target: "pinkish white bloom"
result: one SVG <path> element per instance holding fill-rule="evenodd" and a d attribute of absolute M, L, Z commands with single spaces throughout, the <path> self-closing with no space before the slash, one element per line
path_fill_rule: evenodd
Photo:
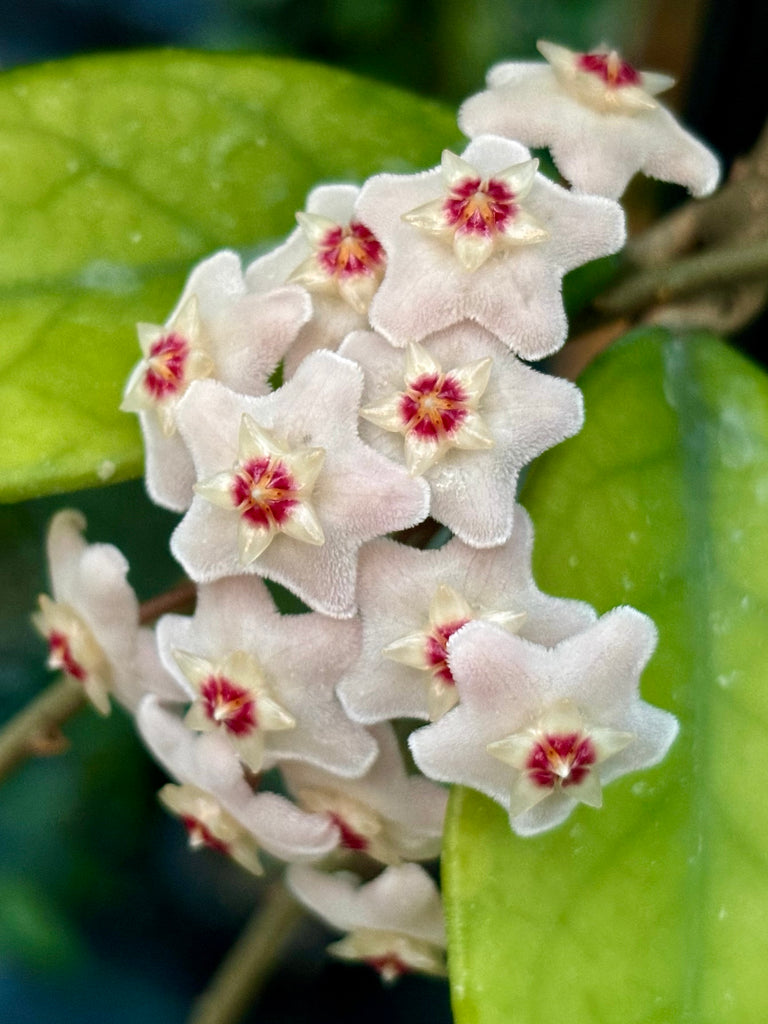
<path fill-rule="evenodd" d="M 445 976 L 445 935 L 439 892 L 429 875 L 415 863 L 388 868 L 373 881 L 361 886 L 356 878 L 345 873 L 328 875 L 308 867 L 294 866 L 288 870 L 287 881 L 295 897 L 332 927 L 351 934 L 328 948 L 332 954 L 343 959 L 365 962 L 378 971 L 385 982 L 392 982 L 404 974 L 413 972 Z"/>
<path fill-rule="evenodd" d="M 189 731 L 178 716 L 151 696 L 141 702 L 137 716 L 139 732 L 153 756 L 178 783 L 165 786 L 160 792 L 160 798 L 167 808 L 181 819 L 187 829 L 192 849 L 206 846 L 227 854 L 253 873 L 260 874 L 259 848 L 282 860 L 293 862 L 317 860 L 331 850 L 337 841 L 335 831 L 325 817 L 304 813 L 282 796 L 270 792 L 255 793 L 244 777 L 238 758 L 224 738 L 218 734 L 199 735 Z"/>
<path fill-rule="evenodd" d="M 357 552 L 362 543 L 381 534 L 411 526 L 425 517 L 428 506 L 427 485 L 367 446 L 359 439 L 357 425 L 363 373 L 355 364 L 327 351 L 309 355 L 291 380 L 273 394 L 257 399 L 236 394 L 216 382 L 195 382 L 180 403 L 178 413 L 179 428 L 194 458 L 200 484 L 190 509 L 172 537 L 172 553 L 196 582 L 208 582 L 225 576 L 256 573 L 284 584 L 314 609 L 341 618 L 354 614 Z"/>
<path fill-rule="evenodd" d="M 346 334 L 353 330 L 366 327 L 368 306 L 380 283 L 386 262 L 384 250 L 374 235 L 356 214 L 356 203 L 361 189 L 351 185 L 324 185 L 316 188 L 308 195 L 305 212 L 297 213 L 298 227 L 282 246 L 255 260 L 245 272 L 249 288 L 260 290 L 291 282 L 301 285 L 310 292 L 314 312 L 285 359 L 285 374 L 288 379 L 306 355 L 318 348 L 336 349 Z"/>
<path fill-rule="evenodd" d="M 162 662 L 179 684 L 180 698 L 193 701 L 184 723 L 190 728 L 219 735 L 254 773 L 288 761 L 300 761 L 341 776 L 359 777 L 369 769 L 377 754 L 377 744 L 367 731 L 347 718 L 333 692 L 339 679 L 356 658 L 359 648 L 359 622 L 331 620 L 317 614 L 279 615 L 265 585 L 258 578 L 243 576 L 223 580 L 200 587 L 194 616 L 165 615 L 157 624 L 157 641 Z"/>
<path fill-rule="evenodd" d="M 537 46 L 548 63 L 502 63 L 491 69 L 487 79 L 488 90 L 466 100 L 459 113 L 460 128 L 471 137 L 491 132 L 537 147 L 548 146 L 561 173 L 579 190 L 618 199 L 635 171 L 684 185 L 698 197 L 712 192 L 718 183 L 719 165 L 712 152 L 682 128 L 655 96 L 675 83 L 669 76 L 636 70 L 608 47 L 581 54 L 542 40 Z"/>
<path fill-rule="evenodd" d="M 656 631 L 650 619 L 629 607 L 618 608 L 607 614 L 589 628 L 551 648 L 540 647 L 485 622 L 471 622 L 448 643 L 449 663 L 461 699 L 458 705 L 438 722 L 411 735 L 410 744 L 417 764 L 429 778 L 468 785 L 490 796 L 508 811 L 513 829 L 520 835 L 532 835 L 559 825 L 580 801 L 599 808 L 602 786 L 625 773 L 653 765 L 662 760 L 678 732 L 674 716 L 639 699 L 639 677 L 655 646 Z"/>
<path fill-rule="evenodd" d="M 129 701 L 137 685 L 134 669 L 136 660 L 139 612 L 137 599 L 127 580 L 128 562 L 114 546 L 106 544 L 87 544 L 82 535 L 86 525 L 85 518 L 76 510 L 64 510 L 55 515 L 50 524 L 47 539 L 48 568 L 53 599 L 44 594 L 39 597 L 40 610 L 32 616 L 34 625 L 48 643 L 48 668 L 63 671 L 82 684 L 86 696 L 101 714 L 106 715 L 110 712 L 109 694 L 113 693 L 122 700 Z"/>
<path fill-rule="evenodd" d="M 143 356 L 128 381 L 121 409 L 138 413 L 145 439 L 147 489 L 154 502 L 178 512 L 189 507 L 195 478 L 192 461 L 176 428 L 177 403 L 192 381 L 212 377 L 245 393 L 259 395 L 269 392 L 268 378 L 311 315 L 308 296 L 298 287 L 283 287 L 261 295 L 247 294 L 239 257 L 232 251 L 222 251 L 198 265 L 189 277 L 176 308 L 165 325 L 138 324 L 138 333 Z"/>
<path fill-rule="evenodd" d="M 580 602 L 551 597 L 538 590 L 531 575 L 532 526 L 525 510 L 518 506 L 513 533 L 507 544 L 492 550 L 476 551 L 455 538 L 438 550 L 418 550 L 384 539 L 370 543 L 360 555 L 359 599 L 363 630 L 362 654 L 338 684 L 338 695 L 351 718 L 366 724 L 399 717 L 436 720 L 455 705 L 459 696 L 447 655 L 449 639 L 468 622 L 478 619 L 496 624 L 535 643 L 551 646 L 589 626 L 596 619 L 592 608 Z"/>
<path fill-rule="evenodd" d="M 372 332 L 357 332 L 346 339 L 339 353 L 359 362 L 365 375 L 361 430 L 362 438 L 394 461 L 404 461 L 410 473 L 423 476 L 431 490 L 430 514 L 471 546 L 486 547 L 503 544 L 512 532 L 517 479 L 520 469 L 543 451 L 577 432 L 583 421 L 583 405 L 580 390 L 568 382 L 542 374 L 521 363 L 495 338 L 472 323 L 465 322 L 426 338 L 422 346 L 411 343 L 405 351 L 394 348 Z"/>
<path fill-rule="evenodd" d="M 379 747 L 379 754 L 372 768 L 362 778 L 347 780 L 304 764 L 284 764 L 283 773 L 287 786 L 305 811 L 327 815 L 337 829 L 339 848 L 361 852 L 385 864 L 398 864 L 403 860 L 423 860 L 439 856 L 447 796 L 445 789 L 417 775 L 407 775 L 397 739 L 390 725 L 381 725 L 371 731 Z"/>
<path fill-rule="evenodd" d="M 576 196 L 538 175 L 525 147 L 506 139 L 486 135 L 473 141 L 460 158 L 446 152 L 442 167 L 415 175 L 377 175 L 363 187 L 357 208 L 388 252 L 386 274 L 370 306 L 370 323 L 394 345 L 401 346 L 468 319 L 478 323 L 524 359 L 537 359 L 556 351 L 564 342 L 567 326 L 560 293 L 562 274 L 583 263 L 619 250 L 625 239 L 624 218 L 619 205 L 599 197 Z"/>

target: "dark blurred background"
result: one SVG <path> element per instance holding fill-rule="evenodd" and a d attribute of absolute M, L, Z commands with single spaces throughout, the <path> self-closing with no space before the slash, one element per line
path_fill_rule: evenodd
<path fill-rule="evenodd" d="M 674 73 L 681 82 L 671 99 L 712 143 L 728 156 L 748 148 L 764 110 L 764 84 L 768 7 L 762 0 L 419 0 L 155 0 L 123 0 L 118 5 L 98 0 L 1 0 L 0 64 L 7 67 L 88 52 L 155 46 L 248 51 L 305 57 L 337 65 L 455 103 L 480 87 L 488 65 L 506 57 L 533 57 L 535 40 L 544 36 L 583 49 L 604 41 L 620 48 L 633 63 Z"/>
<path fill-rule="evenodd" d="M 5 1024 L 179 1024 L 258 898 L 259 887 L 236 868 L 207 853 L 188 855 L 182 829 L 157 808 L 154 793 L 163 780 L 143 753 L 126 718 L 117 711 L 106 723 L 87 710 L 67 730 L 73 746 L 63 757 L 28 764 L 0 789 L 0 1023 Z M 0 62 L 5 68 L 87 52 L 154 46 L 253 51 L 308 58 L 338 65 L 454 104 L 481 87 L 487 66 L 505 57 L 535 57 L 534 41 L 542 36 L 578 49 L 610 41 L 636 65 L 672 72 L 681 81 L 670 100 L 728 161 L 751 146 L 764 120 L 768 7 L 763 0 L 463 0 L 336 0 L 123 0 L 119 5 L 87 0 L 0 1 Z M 5 610 L 0 618 L 0 722 L 47 683 L 42 646 L 30 629 L 27 613 L 46 584 L 40 541 L 50 514 L 69 502 L 83 508 L 89 518 L 89 539 L 115 542 L 128 556 L 142 598 L 173 582 L 177 572 L 165 547 L 174 518 L 149 506 L 138 482 L 84 494 L 0 508 L 0 603 Z M 440 1024 L 450 1020 L 446 987 L 438 982 L 408 980 L 384 991 L 371 971 L 326 962 L 321 951 L 328 938 L 321 926 L 307 923 L 249 1020 L 273 1024 L 419 1021 Z M 139 538 L 134 529 L 137 515 L 146 527 Z"/>

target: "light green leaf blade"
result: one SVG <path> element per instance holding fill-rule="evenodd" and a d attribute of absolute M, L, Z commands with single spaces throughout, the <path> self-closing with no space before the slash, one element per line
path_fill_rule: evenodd
<path fill-rule="evenodd" d="M 311 187 L 322 181 L 358 181 L 380 171 L 409 171 L 437 164 L 441 148 L 459 139 L 453 116 L 434 104 L 338 71 L 284 60 L 244 56 L 151 52 L 84 58 L 6 73 L 0 80 L 0 405 L 4 413 L 0 449 L 0 500 L 8 501 L 140 474 L 142 453 L 135 417 L 118 411 L 124 381 L 139 355 L 135 322 L 162 322 L 170 312 L 190 267 L 207 254 L 228 246 L 252 256 L 257 246 L 276 243 L 295 226 L 294 216 Z"/>
<path fill-rule="evenodd" d="M 585 376 L 586 424 L 582 434 L 549 453 L 531 473 L 523 498 L 536 524 L 534 568 L 538 584 L 548 592 L 587 599 L 601 611 L 629 602 L 656 619 L 660 644 L 641 681 L 644 699 L 677 713 L 682 731 L 665 763 L 608 785 L 602 811 L 580 807 L 563 826 L 541 837 L 521 840 L 510 832 L 506 816 L 495 804 L 467 790 L 454 791 L 449 814 L 444 871 L 456 1024 L 532 1024 L 552 1015 L 581 1024 L 759 1024 L 768 1019 L 768 809 L 765 762 L 768 707 L 768 378 L 721 342 L 705 335 L 675 338 L 655 330 L 630 337 L 599 360 Z"/>

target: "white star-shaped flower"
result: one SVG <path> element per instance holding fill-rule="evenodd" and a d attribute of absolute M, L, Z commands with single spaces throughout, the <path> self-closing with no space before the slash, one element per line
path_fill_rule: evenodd
<path fill-rule="evenodd" d="M 378 240 L 355 212 L 360 189 L 353 185 L 337 185 L 318 186 L 308 195 L 305 212 L 297 213 L 298 227 L 281 246 L 254 261 L 245 272 L 248 286 L 257 291 L 291 281 L 306 288 L 312 297 L 313 314 L 285 358 L 285 375 L 288 380 L 305 355 L 318 348 L 336 349 L 348 332 L 368 326 L 367 312 L 370 302 L 380 283 L 386 263 L 386 255 Z"/>
<path fill-rule="evenodd" d="M 538 359 L 557 350 L 565 340 L 567 325 L 561 297 L 561 279 L 565 272 L 593 259 L 619 250 L 625 239 L 624 214 L 616 203 L 600 197 L 574 195 L 536 173 L 528 151 L 517 143 L 490 135 L 472 141 L 460 158 L 446 152 L 442 167 L 415 175 L 381 174 L 368 180 L 358 202 L 359 215 L 381 241 L 387 253 L 387 270 L 368 311 L 372 326 L 399 347 L 467 319 L 476 321 L 524 359 Z"/>
<path fill-rule="evenodd" d="M 185 823 L 192 848 L 209 847 L 229 855 L 248 870 L 259 875 L 262 871 L 258 855 L 260 847 L 279 859 L 290 862 L 314 861 L 325 855 L 336 845 L 336 831 L 326 817 L 304 813 L 284 797 L 268 792 L 255 793 L 244 777 L 238 758 L 223 736 L 216 734 L 199 735 L 191 732 L 174 712 L 163 707 L 152 695 L 141 701 L 137 715 L 138 729 L 150 752 L 179 785 L 169 784 L 160 791 L 161 801 Z"/>
<path fill-rule="evenodd" d="M 524 508 L 518 507 L 511 539 L 499 548 L 477 552 L 455 538 L 437 550 L 419 550 L 384 539 L 367 544 L 360 559 L 359 598 L 363 627 L 362 654 L 341 680 L 337 692 L 350 717 L 366 724 L 399 717 L 435 720 L 453 707 L 459 695 L 447 657 L 449 639 L 468 622 L 478 619 L 495 623 L 538 644 L 553 645 L 589 626 L 596 619 L 592 608 L 580 602 L 551 597 L 538 590 L 531 575 L 532 525 Z"/>
<path fill-rule="evenodd" d="M 109 694 L 113 693 L 124 702 L 130 703 L 137 685 L 134 669 L 137 655 L 139 608 L 135 593 L 127 582 L 128 563 L 119 550 L 110 544 L 88 544 L 82 536 L 86 523 L 82 514 L 74 510 L 62 510 L 53 517 L 47 535 L 48 568 L 53 600 L 45 594 L 39 597 L 40 610 L 33 615 L 33 623 L 48 644 L 48 668 L 63 671 L 82 684 L 86 696 L 101 714 L 106 715 L 110 712 Z"/>
<path fill-rule="evenodd" d="M 192 381 L 212 377 L 247 394 L 260 395 L 269 392 L 268 379 L 312 313 L 307 295 L 298 286 L 282 287 L 260 295 L 247 294 L 239 257 L 232 251 L 222 251 L 198 265 L 191 273 L 176 308 L 164 326 L 141 324 L 137 325 L 143 357 L 128 380 L 121 409 L 139 413 L 146 450 L 146 487 L 153 501 L 174 511 L 184 511 L 190 504 L 195 477 L 192 460 L 177 431 L 176 412 L 178 402 Z"/>
<path fill-rule="evenodd" d="M 289 887 L 302 903 L 333 927 L 351 934 L 328 948 L 331 953 L 343 959 L 365 962 L 377 970 L 385 982 L 392 982 L 404 974 L 414 972 L 440 976 L 445 974 L 445 935 L 439 892 L 429 875 L 415 863 L 388 868 L 373 881 L 362 885 L 354 877 L 344 873 L 330 875 L 302 866 L 291 866 L 286 876 Z"/>
<path fill-rule="evenodd" d="M 359 648 L 359 622 L 332 620 L 317 614 L 279 615 L 265 585 L 258 578 L 242 576 L 225 579 L 200 587 L 194 616 L 165 615 L 157 624 L 157 639 L 161 660 L 180 687 L 180 698 L 193 701 L 184 723 L 190 728 L 220 735 L 254 773 L 288 761 L 299 761 L 344 777 L 359 777 L 369 769 L 377 754 L 377 744 L 367 731 L 347 718 L 335 695 L 335 684 L 356 658 Z"/>
<path fill-rule="evenodd" d="M 356 332 L 345 341 L 339 353 L 359 362 L 365 375 L 361 430 L 361 437 L 392 460 L 404 462 L 411 473 L 423 476 L 431 490 L 430 514 L 472 546 L 485 547 L 504 543 L 512 532 L 518 474 L 537 455 L 578 431 L 584 418 L 581 393 L 573 384 L 532 370 L 510 354 L 500 342 L 476 325 L 466 322 L 426 338 L 423 344 L 398 350 L 371 332 Z"/>
<path fill-rule="evenodd" d="M 449 663 L 460 697 L 458 705 L 436 723 L 411 734 L 410 744 L 416 763 L 429 778 L 471 786 L 491 797 L 508 811 L 513 829 L 520 835 L 532 835 L 559 825 L 579 802 L 600 807 L 602 786 L 625 773 L 659 763 L 679 731 L 676 717 L 640 700 L 639 677 L 655 646 L 657 632 L 650 619 L 631 608 L 621 607 L 612 611 L 582 632 L 550 648 L 539 646 L 482 621 L 471 622 L 448 642 Z"/>
<path fill-rule="evenodd" d="M 384 864 L 398 864 L 402 861 L 424 860 L 439 856 L 448 791 L 418 775 L 407 775 L 396 735 L 391 726 L 384 724 L 370 731 L 380 747 L 378 757 L 367 773 L 359 779 L 344 779 L 304 764 L 284 764 L 283 773 L 288 788 L 305 811 L 327 815 L 337 828 L 339 848 L 350 851 L 359 851 Z"/>
<path fill-rule="evenodd" d="M 618 199 L 636 171 L 686 186 L 696 197 L 712 193 L 719 180 L 719 164 L 712 152 L 679 125 L 669 111 L 654 98 L 675 83 L 669 76 L 637 71 L 607 47 L 581 54 L 542 40 L 537 46 L 548 63 L 502 63 L 490 70 L 487 90 L 466 100 L 459 112 L 459 125 L 470 138 L 489 132 L 516 139 L 532 147 L 548 146 L 559 171 L 579 190 Z"/>
<path fill-rule="evenodd" d="M 317 611 L 344 618 L 354 614 L 357 552 L 362 543 L 384 533 L 414 525 L 427 515 L 429 497 L 426 485 L 363 443 L 358 436 L 358 411 L 363 382 L 360 368 L 331 352 L 311 353 L 288 384 L 261 399 L 238 395 L 216 382 L 195 382 L 180 403 L 178 413 L 179 428 L 193 456 L 201 486 L 170 544 L 175 556 L 191 577 L 199 583 L 242 573 L 257 573 L 284 584 Z M 264 471 L 242 458 L 243 422 L 246 434 L 265 438 L 277 453 Z M 311 481 L 311 499 L 307 499 L 307 481 Z"/>

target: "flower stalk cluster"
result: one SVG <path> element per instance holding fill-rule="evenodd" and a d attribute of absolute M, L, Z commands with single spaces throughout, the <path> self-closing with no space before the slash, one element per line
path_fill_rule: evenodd
<path fill-rule="evenodd" d="M 506 808 L 513 831 L 527 837 L 560 825 L 579 803 L 600 808 L 605 783 L 662 760 L 678 730 L 674 716 L 641 700 L 638 681 L 657 639 L 650 619 L 628 607 L 600 617 L 585 604 L 542 594 L 531 575 L 532 524 L 516 498 L 518 475 L 536 456 L 580 430 L 584 410 L 578 388 L 527 365 L 560 349 L 568 332 L 560 285 L 565 272 L 623 246 L 625 217 L 616 199 L 636 169 L 685 183 L 698 194 L 715 187 L 717 163 L 656 101 L 664 77 L 637 72 L 612 52 L 577 54 L 542 42 L 546 64 L 501 65 L 490 73 L 488 90 L 465 103 L 459 122 L 472 140 L 462 154 L 445 152 L 438 168 L 411 175 L 375 175 L 362 186 L 324 184 L 311 193 L 290 238 L 243 269 L 235 252 L 219 252 L 196 267 L 166 324 L 138 326 L 142 356 L 126 387 L 123 408 L 139 415 L 146 445 L 148 493 L 158 504 L 184 514 L 170 541 L 172 553 L 198 588 L 194 615 L 163 614 L 152 630 L 142 626 L 122 555 L 109 545 L 87 545 L 78 513 L 59 512 L 48 535 L 52 596 L 43 598 L 34 622 L 48 642 L 50 666 L 71 675 L 101 714 L 117 699 L 134 715 L 146 745 L 173 778 L 159 796 L 189 831 L 190 843 L 228 854 L 252 873 L 265 871 L 265 855 L 290 863 L 288 883 L 301 901 L 349 935 L 333 947 L 339 957 L 365 960 L 389 982 L 408 970 L 444 973 L 444 936 L 438 889 L 420 865 L 439 854 L 447 783 L 470 785 Z M 450 539 L 437 548 L 416 549 L 390 537 L 430 517 Z M 570 189 L 544 178 L 524 144 L 548 145 Z M 280 614 L 266 581 L 283 584 L 309 607 L 303 615 Z M 421 774 L 410 774 L 392 722 L 417 719 L 408 744 Z M 367 884 L 328 871 L 339 866 L 376 876 Z M 284 383 L 269 386 L 279 365 Z"/>

